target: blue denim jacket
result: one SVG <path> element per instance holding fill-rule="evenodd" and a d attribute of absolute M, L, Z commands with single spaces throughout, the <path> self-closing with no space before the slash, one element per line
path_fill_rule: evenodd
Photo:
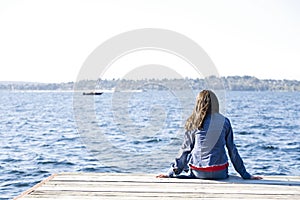
<path fill-rule="evenodd" d="M 250 179 L 251 175 L 247 172 L 242 160 L 234 143 L 233 134 L 232 128 L 229 119 L 218 113 L 214 113 L 214 114 L 206 116 L 206 117 L 203 123 L 203 127 L 201 130 L 187 131 L 185 133 L 184 140 L 180 150 L 171 168 L 168 172 L 168 174 L 170 177 L 175 174 L 178 175 L 184 170 L 188 170 L 188 164 L 198 167 L 205 167 L 226 164 L 228 161 L 227 155 L 224 147 L 226 146 L 229 156 L 234 167 L 236 171 L 240 174 L 242 178 L 246 179 Z M 177 169 L 174 173 L 173 169 Z"/>

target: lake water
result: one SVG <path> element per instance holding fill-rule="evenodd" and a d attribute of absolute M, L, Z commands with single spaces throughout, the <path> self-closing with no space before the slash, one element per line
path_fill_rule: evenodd
<path fill-rule="evenodd" d="M 2 91 L 0 98 L 1 113 L 0 122 L 0 199 L 11 199 L 53 173 L 64 172 L 122 172 L 133 173 L 138 172 L 158 174 L 167 170 L 171 161 L 176 155 L 180 147 L 184 131 L 182 127 L 195 101 L 184 94 L 176 94 L 166 91 L 154 91 L 130 93 L 105 93 L 100 96 L 82 96 L 76 99 L 71 92 L 12 92 Z M 222 92 L 221 102 L 223 112 L 231 121 L 235 136 L 235 142 L 249 172 L 258 175 L 281 175 L 300 176 L 300 92 Z M 231 165 L 230 174 L 236 174 Z"/>

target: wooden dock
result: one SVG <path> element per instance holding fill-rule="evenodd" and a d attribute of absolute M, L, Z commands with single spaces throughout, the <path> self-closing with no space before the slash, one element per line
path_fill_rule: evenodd
<path fill-rule="evenodd" d="M 300 177 L 282 176 L 268 176 L 261 180 L 242 180 L 241 178 L 233 176 L 226 180 L 221 181 L 192 179 L 181 179 L 169 178 L 161 179 L 155 178 L 155 175 L 137 174 L 103 173 L 59 173 L 51 176 L 14 199 L 23 200 L 47 200 L 51 199 L 60 200 L 70 199 L 74 200 L 79 199 L 110 199 L 117 200 L 134 199 L 138 200 L 145 199 L 182 199 L 256 199 L 300 199 Z"/>

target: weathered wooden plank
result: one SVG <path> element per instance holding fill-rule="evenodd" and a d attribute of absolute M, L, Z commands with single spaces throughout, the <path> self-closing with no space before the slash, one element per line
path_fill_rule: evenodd
<path fill-rule="evenodd" d="M 46 200 L 53 199 L 59 200 L 62 199 L 115 199 L 138 199 L 136 200 L 145 199 L 170 199 L 174 200 L 179 199 L 242 199 L 240 200 L 247 199 L 263 199 L 267 200 L 272 199 L 287 199 L 298 200 L 299 198 L 300 197 L 289 195 L 280 195 L 276 196 L 272 195 L 263 195 L 265 196 L 257 195 L 253 195 L 249 196 L 245 195 L 244 196 L 238 195 L 226 195 L 204 194 L 206 195 L 198 194 L 183 194 L 176 196 L 162 196 L 159 194 L 151 194 L 141 195 L 141 196 L 129 193 L 123 193 L 118 195 L 112 194 L 111 195 L 105 194 L 97 195 L 93 196 L 87 195 L 82 195 L 72 194 L 60 196 L 57 195 L 53 196 L 43 196 L 45 195 L 38 197 L 39 196 L 32 198 L 33 197 L 28 197 L 22 198 L 22 200 L 27 199 L 48 199 Z"/>
<path fill-rule="evenodd" d="M 176 196 L 172 195 L 167 195 L 163 196 L 160 194 L 155 194 L 149 193 L 147 197 L 147 193 L 143 193 L 146 195 L 139 195 L 128 193 L 121 193 L 117 195 L 115 194 L 100 194 L 93 195 L 95 196 L 84 194 L 80 195 L 76 194 L 61 195 L 52 195 L 54 196 L 46 195 L 38 196 L 34 197 L 30 196 L 22 198 L 22 200 L 27 199 L 32 199 L 30 200 L 37 199 L 48 199 L 46 200 L 53 199 L 59 200 L 64 199 L 153 199 L 174 199 L 172 200 L 181 199 L 266 199 L 264 200 L 271 199 L 286 199 L 299 200 L 299 196 L 291 195 L 238 195 L 234 194 L 234 195 L 223 194 L 225 195 L 205 194 L 181 194 Z"/>
<path fill-rule="evenodd" d="M 46 186 L 42 188 L 37 188 L 36 191 L 44 190 L 51 191 L 69 191 L 74 192 L 78 191 L 85 192 L 96 192 L 94 191 L 103 192 L 128 192 L 135 193 L 133 192 L 140 193 L 144 192 L 151 193 L 155 192 L 158 193 L 170 193 L 180 191 L 184 193 L 205 193 L 228 194 L 259 194 L 263 195 L 266 194 L 275 195 L 279 195 L 296 194 L 300 196 L 300 192 L 296 191 L 296 188 L 289 189 L 285 189 L 277 188 L 278 189 L 266 188 L 258 189 L 254 187 L 236 188 L 232 188 L 228 187 L 224 188 L 214 187 L 215 188 L 189 187 L 179 187 L 171 188 L 168 186 L 162 187 L 158 186 L 154 187 L 145 186 L 137 187 L 133 187 L 127 186 L 121 187 L 119 185 L 115 186 L 106 187 L 98 186 L 90 187 L 70 186 L 66 186 L 50 187 Z"/>
<path fill-rule="evenodd" d="M 52 180 L 63 180 L 68 181 L 66 180 L 73 181 L 77 180 L 80 181 L 87 181 L 91 182 L 98 181 L 121 181 L 119 182 L 127 181 L 125 182 L 137 181 L 144 182 L 142 181 L 159 183 L 164 182 L 183 182 L 183 179 L 155 179 L 155 175 L 135 174 L 108 174 L 104 173 L 100 175 L 95 173 L 87 174 L 80 174 L 69 173 L 65 174 L 60 174 Z M 229 179 L 217 181 L 212 180 L 208 180 L 192 179 L 184 180 L 184 183 L 200 183 L 207 184 L 216 183 L 221 184 L 230 183 L 249 184 L 247 183 L 255 184 L 259 184 L 282 185 L 296 185 L 300 186 L 300 177 L 277 176 L 270 176 L 266 177 L 262 180 L 244 180 L 239 177 L 231 176 Z"/>
<path fill-rule="evenodd" d="M 51 197 L 53 198 L 65 196 L 75 196 L 73 197 L 82 196 L 80 197 L 85 196 L 96 197 L 101 195 L 102 197 L 105 196 L 110 196 L 143 197 L 183 197 L 187 198 L 198 197 L 196 198 L 203 197 L 209 198 L 216 197 L 222 197 L 226 198 L 237 197 L 243 198 L 256 197 L 274 197 L 274 196 L 283 198 L 284 197 L 297 197 L 299 195 L 285 195 L 287 194 L 281 195 L 276 195 L 272 194 L 270 195 L 266 194 L 262 195 L 258 194 L 246 194 L 248 195 L 242 194 L 232 193 L 228 194 L 224 193 L 211 193 L 185 192 L 181 191 L 169 193 L 167 192 L 154 192 L 150 193 L 144 192 L 133 192 L 135 193 L 129 192 L 98 192 L 100 191 L 94 192 L 90 192 L 74 191 L 76 192 L 64 191 L 60 192 L 56 191 L 37 191 L 30 196 L 34 197 Z"/>
<path fill-rule="evenodd" d="M 109 180 L 93 180 L 95 179 L 90 180 L 86 179 L 87 180 L 61 180 L 53 179 L 50 184 L 70 184 L 74 183 L 87 184 L 128 184 L 141 184 L 145 183 L 154 184 L 175 184 L 179 185 L 181 184 L 190 185 L 194 184 L 201 185 L 212 185 L 210 184 L 225 185 L 232 184 L 247 185 L 251 184 L 252 185 L 262 185 L 261 188 L 265 185 L 270 185 L 275 186 L 277 185 L 281 187 L 288 186 L 300 186 L 300 182 L 290 181 L 272 181 L 268 180 L 254 181 L 244 181 L 243 183 L 237 182 L 225 182 L 201 181 L 197 181 L 178 179 L 174 179 L 152 180 L 146 181 L 148 180 L 115 180 L 117 181 Z"/>
<path fill-rule="evenodd" d="M 229 179 L 222 181 L 191 179 L 156 179 L 155 175 L 139 174 L 121 174 L 99 173 L 64 173 L 53 176 L 27 192 L 22 196 L 18 198 L 22 200 L 27 199 L 35 200 L 50 199 L 54 199 L 58 200 L 63 199 L 159 199 L 209 199 L 213 198 L 222 199 L 300 199 L 300 177 L 290 177 L 282 176 L 264 177 L 264 180 L 243 180 L 238 177 L 230 177 Z"/>
<path fill-rule="evenodd" d="M 95 187 L 100 186 L 105 187 L 118 186 L 122 187 L 123 186 L 129 186 L 127 185 L 138 187 L 157 187 L 155 186 L 162 187 L 166 186 L 171 187 L 176 187 L 180 188 L 185 187 L 191 187 L 212 188 L 217 188 L 215 187 L 222 188 L 237 188 L 235 187 L 241 188 L 245 187 L 247 188 L 251 187 L 264 188 L 268 189 L 269 188 L 285 188 L 283 187 L 291 188 L 296 187 L 294 188 L 299 188 L 299 186 L 293 186 L 283 185 L 283 186 L 276 184 L 275 185 L 269 184 L 238 184 L 234 183 L 222 184 L 213 183 L 207 184 L 199 182 L 200 183 L 194 183 L 184 182 L 184 181 L 180 183 L 172 182 L 138 182 L 140 181 L 135 182 L 131 181 L 127 182 L 128 181 L 118 182 L 114 182 L 110 181 L 106 182 L 102 181 L 96 182 L 89 182 L 85 181 L 85 182 L 63 181 L 52 181 L 48 183 L 44 187 L 68 186 L 73 185 L 71 186 L 85 187 L 83 186 L 91 187 Z"/>
<path fill-rule="evenodd" d="M 144 190 L 154 190 L 158 191 L 162 190 L 162 192 L 167 190 L 170 192 L 178 190 L 183 190 L 191 192 L 190 189 L 195 190 L 215 190 L 215 188 L 224 193 L 229 192 L 246 191 L 250 190 L 250 192 L 264 193 L 269 192 L 275 194 L 281 193 L 288 194 L 300 194 L 299 186 L 284 186 L 288 188 L 282 191 L 283 186 L 266 184 L 265 185 L 259 184 L 222 184 L 210 183 L 212 184 L 204 184 L 200 182 L 196 183 L 191 183 L 185 182 L 188 180 L 181 180 L 181 184 L 174 182 L 159 182 L 161 183 L 153 182 L 126 181 L 120 182 L 121 181 L 113 182 L 110 181 L 106 182 L 88 182 L 58 181 L 52 180 L 42 187 L 35 190 L 59 190 L 57 189 L 66 190 L 70 190 L 93 191 L 103 191 L 112 190 L 116 191 L 122 189 L 122 191 L 127 190 L 134 191 L 140 189 L 147 188 Z M 275 192 L 271 191 L 275 189 Z M 169 180 L 172 181 L 173 179 Z"/>

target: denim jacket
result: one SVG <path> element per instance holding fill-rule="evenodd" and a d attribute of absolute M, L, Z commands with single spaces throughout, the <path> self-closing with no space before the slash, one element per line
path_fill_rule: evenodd
<path fill-rule="evenodd" d="M 246 179 L 250 179 L 251 175 L 247 172 L 245 167 L 234 142 L 232 128 L 229 119 L 218 113 L 214 113 L 205 117 L 203 124 L 203 128 L 192 131 L 186 131 L 185 134 L 183 143 L 174 163 L 172 163 L 172 166 L 168 173 L 170 177 L 175 173 L 176 175 L 180 174 L 184 170 L 188 170 L 188 165 L 190 164 L 197 167 L 205 167 L 218 165 L 222 165 L 228 162 L 227 153 L 226 155 L 225 146 L 227 148 L 229 156 L 234 167 L 236 171 L 240 174 L 242 178 Z M 177 169 L 174 173 L 173 169 Z"/>

